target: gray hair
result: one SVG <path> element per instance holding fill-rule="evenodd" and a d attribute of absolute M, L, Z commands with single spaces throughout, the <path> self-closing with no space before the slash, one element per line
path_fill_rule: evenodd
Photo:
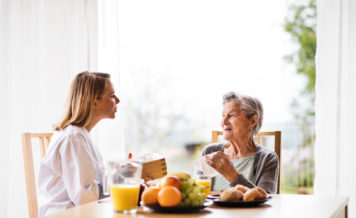
<path fill-rule="evenodd" d="M 235 92 L 227 92 L 223 97 L 223 103 L 235 101 L 239 102 L 240 104 L 241 109 L 248 119 L 252 118 L 256 113 L 258 117 L 258 119 L 257 123 L 252 130 L 252 136 L 257 135 L 257 134 L 261 128 L 263 121 L 263 107 L 261 103 L 257 98 L 253 98 L 253 97 L 236 94 Z"/>

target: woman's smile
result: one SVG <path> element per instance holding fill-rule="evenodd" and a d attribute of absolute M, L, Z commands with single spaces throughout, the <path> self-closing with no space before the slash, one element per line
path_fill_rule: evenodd
<path fill-rule="evenodd" d="M 226 127 L 224 129 L 225 132 L 228 132 L 232 131 L 232 128 Z"/>

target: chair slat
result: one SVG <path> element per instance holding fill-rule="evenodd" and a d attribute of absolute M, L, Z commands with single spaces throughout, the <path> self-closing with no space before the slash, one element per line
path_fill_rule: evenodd
<path fill-rule="evenodd" d="M 46 150 L 47 150 L 50 143 L 51 137 L 52 136 L 47 136 L 45 137 L 46 141 Z"/>
<path fill-rule="evenodd" d="M 40 147 L 40 152 L 41 158 L 42 160 L 45 155 L 46 149 L 44 138 L 45 137 L 39 137 Z"/>
<path fill-rule="evenodd" d="M 212 133 L 212 142 L 214 143 L 218 142 L 218 139 L 219 135 L 223 135 L 223 132 L 221 131 L 213 130 Z"/>

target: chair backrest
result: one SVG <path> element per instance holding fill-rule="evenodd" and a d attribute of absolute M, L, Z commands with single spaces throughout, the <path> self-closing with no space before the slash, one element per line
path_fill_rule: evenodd
<path fill-rule="evenodd" d="M 26 184 L 27 194 L 29 217 L 32 218 L 38 217 L 38 207 L 36 187 L 35 176 L 33 156 L 32 147 L 32 138 L 39 138 L 40 156 L 41 160 L 46 153 L 51 138 L 54 133 L 22 133 L 22 142 L 23 150 L 24 164 Z"/>
<path fill-rule="evenodd" d="M 257 142 L 258 144 L 263 146 L 261 138 L 265 136 L 274 136 L 274 150 L 278 157 L 279 161 L 279 172 L 278 179 L 277 194 L 281 193 L 280 192 L 280 182 L 281 156 L 281 131 L 274 131 L 270 132 L 259 132 L 257 136 Z M 218 139 L 219 135 L 223 135 L 223 132 L 221 131 L 213 130 L 212 133 L 212 142 L 214 143 L 218 142 Z"/>

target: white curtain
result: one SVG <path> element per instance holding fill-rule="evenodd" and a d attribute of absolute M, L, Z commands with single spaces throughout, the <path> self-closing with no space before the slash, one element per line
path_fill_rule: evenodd
<path fill-rule="evenodd" d="M 1 172 L 0 187 L 0 217 L 28 217 L 21 140 L 21 133 L 26 131 L 33 132 L 44 132 L 52 130 L 52 124 L 59 120 L 63 112 L 65 100 L 71 81 L 76 74 L 82 71 L 105 71 L 113 74 L 114 83 L 118 88 L 118 71 L 108 72 L 114 68 L 99 68 L 98 57 L 99 43 L 98 34 L 98 0 L 0 0 L 0 97 L 1 101 L 0 112 L 1 116 L 0 127 L 1 140 L 0 165 Z M 107 120 L 93 131 L 95 141 L 100 142 L 100 149 L 108 144 L 118 150 L 122 147 L 118 138 L 119 129 L 106 127 Z M 118 127 L 118 120 L 115 120 L 113 126 L 109 127 Z M 100 65 L 105 67 L 110 61 Z"/>
<path fill-rule="evenodd" d="M 319 0 L 317 3 L 317 44 L 316 67 L 316 135 L 315 162 L 316 166 L 315 189 L 316 194 L 342 195 L 350 197 L 349 208 L 350 217 L 356 217 L 356 146 L 355 134 L 356 112 L 356 13 L 356 0 Z"/>
<path fill-rule="evenodd" d="M 119 18 L 118 14 L 119 10 L 119 0 L 98 0 L 97 9 L 98 15 L 97 19 L 98 35 L 97 44 L 98 42 L 98 68 L 102 72 L 107 72 L 111 74 L 111 79 L 115 87 L 116 94 L 122 103 L 119 103 L 115 121 L 109 120 L 101 121 L 95 131 L 97 132 L 96 137 L 96 143 L 100 145 L 103 153 L 104 159 L 112 159 L 123 158 L 126 153 L 124 147 L 124 134 L 123 130 L 124 126 L 123 124 L 125 115 L 122 109 L 125 102 L 123 85 L 124 81 L 123 75 L 119 73 L 121 65 L 120 66 L 119 37 Z"/>

